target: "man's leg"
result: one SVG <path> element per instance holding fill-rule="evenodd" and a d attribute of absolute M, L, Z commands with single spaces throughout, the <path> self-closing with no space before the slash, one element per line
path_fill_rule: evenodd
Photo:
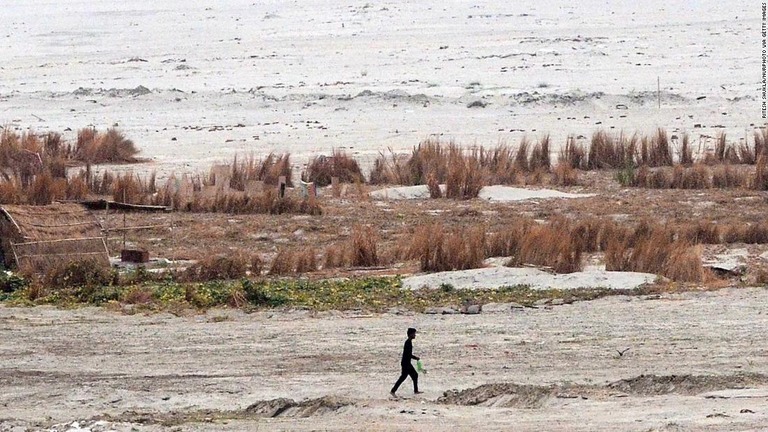
<path fill-rule="evenodd" d="M 405 366 L 403 366 L 401 373 L 401 375 L 393 387 L 390 393 L 394 395 L 397 390 L 399 387 L 405 380 L 409 375 L 409 372 L 407 371 Z"/>
<path fill-rule="evenodd" d="M 409 365 L 408 375 L 410 376 L 413 382 L 414 389 L 414 393 L 420 393 L 418 389 L 418 374 L 417 372 L 412 365 Z"/>

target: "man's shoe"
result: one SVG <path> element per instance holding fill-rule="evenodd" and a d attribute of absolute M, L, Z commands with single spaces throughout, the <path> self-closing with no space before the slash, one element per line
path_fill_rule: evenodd
<path fill-rule="evenodd" d="M 414 394 L 421 394 L 425 392 L 422 391 L 414 391 Z"/>

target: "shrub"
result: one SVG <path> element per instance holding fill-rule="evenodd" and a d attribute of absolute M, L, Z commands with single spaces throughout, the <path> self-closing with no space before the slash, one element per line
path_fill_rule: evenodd
<path fill-rule="evenodd" d="M 125 137 L 121 132 L 114 128 L 108 129 L 106 133 L 102 134 L 98 133 L 94 128 L 88 128 L 78 131 L 78 138 L 75 146 L 74 155 L 77 160 L 95 164 L 104 163 L 128 163 L 137 162 L 136 155 L 139 151 L 133 142 Z"/>
<path fill-rule="evenodd" d="M 319 186 L 326 186 L 330 184 L 333 177 L 337 177 L 340 182 L 349 183 L 363 182 L 364 178 L 357 161 L 339 150 L 333 150 L 332 156 L 328 157 L 324 156 L 319 156 L 312 159 L 307 168 L 307 175 L 308 181 L 313 182 Z"/>
<path fill-rule="evenodd" d="M 258 306 L 264 306 L 275 307 L 280 306 L 288 302 L 286 298 L 277 294 L 270 293 L 264 283 L 250 281 L 245 279 L 242 283 L 242 291 L 244 294 L 244 298 L 253 305 Z"/>
<path fill-rule="evenodd" d="M 26 288 L 29 284 L 29 280 L 21 276 L 6 270 L 0 270 L 0 292 L 9 293 L 22 289 Z"/>
<path fill-rule="evenodd" d="M 634 166 L 630 165 L 623 168 L 617 171 L 616 175 L 616 179 L 619 184 L 624 187 L 635 186 L 639 186 L 643 180 L 637 178 Z M 645 174 L 647 169 L 646 167 L 642 167 L 645 169 L 642 174 Z"/>
<path fill-rule="evenodd" d="M 89 287 L 109 285 L 113 283 L 115 274 L 110 268 L 103 263 L 96 260 L 80 260 L 51 266 L 44 274 L 44 282 L 46 286 L 57 289 L 64 288 L 80 287 L 85 286 Z"/>

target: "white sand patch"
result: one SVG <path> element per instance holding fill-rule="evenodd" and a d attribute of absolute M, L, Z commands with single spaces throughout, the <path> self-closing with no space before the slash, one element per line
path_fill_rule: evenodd
<path fill-rule="evenodd" d="M 567 193 L 555 190 L 547 189 L 528 189 L 497 185 L 484 187 L 479 194 L 479 198 L 491 201 L 515 201 L 531 199 L 564 198 L 581 198 L 594 196 L 594 194 L 577 194 Z"/>
<path fill-rule="evenodd" d="M 590 288 L 627 289 L 636 288 L 644 284 L 651 283 L 658 277 L 654 274 L 631 272 L 616 272 L 600 270 L 591 270 L 567 274 L 551 274 L 537 269 L 520 268 L 494 267 L 459 271 L 441 272 L 414 276 L 403 279 L 403 287 L 407 289 L 417 289 L 425 287 L 436 288 L 443 284 L 449 284 L 458 289 L 471 289 L 496 288 L 506 286 L 527 285 L 534 289 L 567 289 Z"/>
<path fill-rule="evenodd" d="M 388 188 L 378 190 L 370 192 L 370 196 L 375 199 L 392 199 L 396 200 L 407 199 L 428 199 L 430 196 L 428 188 L 426 185 L 419 185 L 415 186 L 408 186 Z"/>
<path fill-rule="evenodd" d="M 497 185 L 484 187 L 479 194 L 480 199 L 503 202 L 508 201 L 517 201 L 531 199 L 570 198 L 580 198 L 593 196 L 595 194 L 577 194 L 567 193 L 549 189 L 528 189 Z M 407 186 L 388 188 L 372 191 L 369 195 L 375 199 L 391 199 L 395 200 L 408 199 L 428 199 L 430 196 L 427 185 L 418 185 L 416 186 Z M 440 185 L 442 191 L 445 192 L 445 185 Z"/>

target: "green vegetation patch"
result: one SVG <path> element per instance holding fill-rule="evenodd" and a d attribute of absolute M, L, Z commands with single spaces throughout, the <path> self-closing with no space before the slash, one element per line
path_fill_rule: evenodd
<path fill-rule="evenodd" d="M 565 303 L 581 300 L 590 300 L 613 294 L 626 294 L 635 292 L 602 289 L 554 290 L 535 290 L 525 286 L 517 286 L 478 290 L 456 289 L 447 283 L 435 289 L 404 290 L 400 277 L 359 278 L 318 280 L 300 279 L 249 279 L 188 283 L 172 280 L 143 282 L 122 286 L 114 285 L 80 286 L 52 289 L 18 282 L 15 289 L 4 293 L 0 300 L 12 306 L 50 304 L 68 307 L 82 305 L 124 306 L 135 305 L 130 309 L 152 311 L 186 309 L 203 310 L 214 307 L 234 307 L 248 310 L 284 307 L 317 310 L 358 310 L 382 312 L 394 307 L 423 312 L 428 307 L 450 306 L 457 307 L 470 304 L 482 304 L 494 302 L 515 302 L 525 306 L 533 306 L 537 301 L 560 299 Z"/>

